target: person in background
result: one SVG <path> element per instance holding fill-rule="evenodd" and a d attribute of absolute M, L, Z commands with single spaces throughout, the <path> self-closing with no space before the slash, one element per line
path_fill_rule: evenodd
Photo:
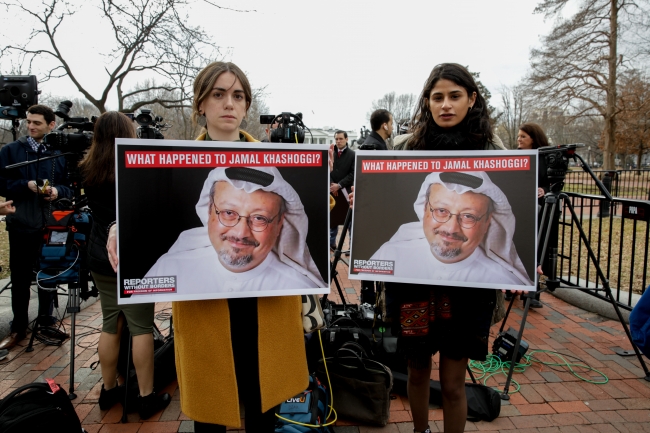
<path fill-rule="evenodd" d="M 338 130 L 335 134 L 335 143 L 336 147 L 333 154 L 333 168 L 330 174 L 330 193 L 334 198 L 338 205 L 330 217 L 330 248 L 333 250 L 337 249 L 336 240 L 339 225 L 343 225 L 347 213 L 348 205 L 347 194 L 351 191 L 351 187 L 354 181 L 354 174 L 355 152 L 348 147 L 348 136 L 346 131 Z"/>
<path fill-rule="evenodd" d="M 99 117 L 95 123 L 92 145 L 79 166 L 84 179 L 83 183 L 89 206 L 92 211 L 93 223 L 88 245 L 88 262 L 95 284 L 99 291 L 103 320 L 102 330 L 99 341 L 98 352 L 103 382 L 99 398 L 100 410 L 109 410 L 115 403 L 124 401 L 125 387 L 120 385 L 117 368 L 122 330 L 125 320 L 133 339 L 132 350 L 134 363 L 138 380 L 139 392 L 137 407 L 141 419 L 146 419 L 168 406 L 172 398 L 166 393 L 157 396 L 153 387 L 154 375 L 154 343 L 153 339 L 154 311 L 154 303 L 118 305 L 117 298 L 117 276 L 109 261 L 106 247 L 107 231 L 116 219 L 115 163 L 115 138 L 136 138 L 133 122 L 124 114 L 117 112 L 106 112 Z"/>
<path fill-rule="evenodd" d="M 517 139 L 518 149 L 525 150 L 537 149 L 549 145 L 548 139 L 541 126 L 535 123 L 528 122 L 521 125 L 518 132 Z M 538 189 L 537 193 L 539 209 L 538 217 L 538 221 L 540 221 L 544 204 L 544 195 L 550 191 L 550 182 L 547 173 L 547 167 L 544 157 L 540 156 L 538 160 Z M 552 248 L 556 248 L 558 239 L 557 225 L 553 223 L 549 241 L 549 246 L 547 250 L 550 254 Z M 543 305 L 540 301 L 540 293 L 538 291 L 533 299 L 531 299 L 530 307 L 535 308 L 542 308 Z M 551 275 L 551 261 L 550 256 L 545 259 L 543 268 L 544 274 Z M 505 298 L 510 298 L 511 295 Z"/>

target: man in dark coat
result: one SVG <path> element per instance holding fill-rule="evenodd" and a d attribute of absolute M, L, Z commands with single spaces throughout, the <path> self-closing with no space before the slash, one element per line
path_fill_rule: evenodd
<path fill-rule="evenodd" d="M 368 150 L 388 150 L 386 140 L 391 137 L 393 130 L 393 116 L 388 110 L 382 109 L 377 109 L 371 114 L 370 121 L 372 131 L 365 139 L 359 149 Z M 377 290 L 373 281 L 361 280 L 361 303 L 366 303 L 375 304 Z"/>
<path fill-rule="evenodd" d="M 9 262 L 11 273 L 11 286 L 13 318 L 10 334 L 0 342 L 0 349 L 10 349 L 25 337 L 28 324 L 28 311 L 34 267 L 43 241 L 43 228 L 48 216 L 53 209 L 51 202 L 59 198 L 73 198 L 73 192 L 67 185 L 69 184 L 65 167 L 65 158 L 61 157 L 37 162 L 18 168 L 6 170 L 6 166 L 22 162 L 33 161 L 61 152 L 49 149 L 43 141 L 43 137 L 55 127 L 55 116 L 51 108 L 41 105 L 34 105 L 27 110 L 27 122 L 28 135 L 4 146 L 0 152 L 0 194 L 13 201 L 15 212 L 7 216 L 6 225 L 9 236 Z M 49 325 L 53 297 L 56 293 L 39 290 L 39 314 L 42 318 L 42 324 Z"/>
<path fill-rule="evenodd" d="M 370 120 L 372 132 L 367 136 L 361 147 L 364 150 L 368 149 L 381 150 L 388 150 L 386 140 L 391 137 L 393 130 L 393 118 L 391 113 L 384 109 L 377 109 L 371 115 Z"/>
<path fill-rule="evenodd" d="M 349 207 L 347 197 L 347 193 L 351 192 L 351 188 L 354 180 L 354 174 L 355 152 L 348 147 L 348 136 L 345 131 L 339 130 L 335 132 L 335 140 L 336 146 L 334 150 L 333 161 L 333 168 L 330 174 L 330 193 L 336 199 L 336 204 L 331 213 L 330 220 L 330 248 L 336 249 L 336 237 L 338 233 L 338 226 L 343 224 Z"/>

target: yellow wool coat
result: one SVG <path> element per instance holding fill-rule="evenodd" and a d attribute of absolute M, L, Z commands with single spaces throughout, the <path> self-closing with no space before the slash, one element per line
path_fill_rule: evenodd
<path fill-rule="evenodd" d="M 227 299 L 219 300 L 181 301 L 172 303 L 175 338 L 175 356 L 182 411 L 190 418 L 202 422 L 237 427 L 241 427 L 239 400 L 231 340 L 229 307 Z M 262 411 L 266 411 L 307 388 L 308 384 L 308 375 L 301 314 L 301 296 L 258 297 L 258 335 L 259 371 Z M 248 142 L 258 141 L 245 132 L 241 131 Z M 196 139 L 205 140 L 205 133 Z"/>

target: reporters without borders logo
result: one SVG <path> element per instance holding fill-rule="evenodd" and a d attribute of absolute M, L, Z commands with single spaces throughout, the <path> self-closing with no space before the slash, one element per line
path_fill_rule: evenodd
<path fill-rule="evenodd" d="M 359 260 L 355 259 L 353 262 L 353 271 L 357 273 L 367 273 L 389 275 L 394 275 L 394 261 L 380 260 Z"/>
<path fill-rule="evenodd" d="M 150 277 L 139 279 L 124 279 L 124 294 L 134 295 L 137 294 L 166 293 L 176 293 L 176 276 L 162 276 L 160 277 Z"/>

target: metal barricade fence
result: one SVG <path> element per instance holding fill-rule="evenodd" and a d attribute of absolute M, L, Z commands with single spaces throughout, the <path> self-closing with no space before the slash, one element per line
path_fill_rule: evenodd
<path fill-rule="evenodd" d="M 610 192 L 614 196 L 628 199 L 645 200 L 650 200 L 650 170 L 645 169 L 641 170 L 593 170 L 596 175 L 602 180 L 606 175 L 610 176 L 611 184 L 611 188 Z M 565 183 L 564 191 L 573 193 L 584 194 L 600 194 L 590 175 L 582 170 L 573 170 L 567 172 Z"/>
<path fill-rule="evenodd" d="M 605 213 L 606 217 L 599 217 L 601 200 L 605 198 L 600 195 L 581 194 L 567 191 L 564 187 L 577 213 L 590 244 L 609 283 L 619 306 L 630 311 L 632 307 L 632 293 L 641 294 L 650 283 L 650 276 L 648 271 L 649 259 L 650 219 L 650 200 L 635 200 L 617 197 L 609 204 L 609 214 Z M 588 257 L 587 250 L 572 220 L 572 216 L 565 206 L 560 217 L 557 272 L 560 279 L 565 285 L 593 288 L 602 287 L 596 276 L 596 270 Z M 604 299 L 599 292 L 588 292 L 594 296 Z M 626 299 L 621 300 L 621 293 L 627 293 Z"/>

